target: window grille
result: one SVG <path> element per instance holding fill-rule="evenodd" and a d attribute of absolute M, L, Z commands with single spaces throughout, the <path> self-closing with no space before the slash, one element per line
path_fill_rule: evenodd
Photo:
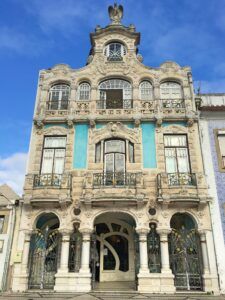
<path fill-rule="evenodd" d="M 113 42 L 115 43 L 111 43 L 106 46 L 104 51 L 104 55 L 107 57 L 108 61 L 122 61 L 124 55 L 126 55 L 126 48 L 121 43 Z"/>

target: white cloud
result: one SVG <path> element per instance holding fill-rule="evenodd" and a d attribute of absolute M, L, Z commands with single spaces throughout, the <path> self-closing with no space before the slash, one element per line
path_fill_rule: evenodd
<path fill-rule="evenodd" d="M 25 176 L 26 165 L 27 157 L 27 153 L 15 153 L 10 156 L 5 158 L 0 158 L 0 185 L 5 183 L 9 185 L 14 191 L 20 195 L 22 195 L 23 188 Z"/>

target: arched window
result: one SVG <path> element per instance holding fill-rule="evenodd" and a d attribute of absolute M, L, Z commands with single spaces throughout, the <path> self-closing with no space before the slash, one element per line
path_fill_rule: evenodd
<path fill-rule="evenodd" d="M 132 88 L 131 84 L 127 81 L 122 79 L 110 79 L 104 81 L 100 83 L 99 88 L 100 95 L 100 99 L 98 102 L 98 108 L 101 109 L 113 109 L 132 108 Z"/>
<path fill-rule="evenodd" d="M 126 53 L 126 49 L 124 45 L 120 43 L 116 42 L 111 42 L 113 43 L 110 43 L 105 47 L 104 54 L 107 58 L 108 61 L 122 61 L 123 57 Z"/>
<path fill-rule="evenodd" d="M 196 230 L 196 226 L 194 221 L 188 214 L 182 213 L 176 213 L 172 218 L 170 224 L 172 231 L 169 237 L 170 263 L 172 271 L 175 277 L 175 285 L 178 290 L 202 290 L 202 264 L 200 242 L 199 236 Z"/>
<path fill-rule="evenodd" d="M 145 80 L 146 81 L 142 81 L 139 88 L 140 88 L 140 96 L 141 100 L 152 100 L 153 98 L 153 91 L 152 86 L 150 82 Z"/>
<path fill-rule="evenodd" d="M 181 85 L 179 83 L 170 81 L 166 81 L 168 82 L 165 82 L 160 85 L 160 89 L 161 99 L 180 99 L 182 98 Z"/>
<path fill-rule="evenodd" d="M 69 99 L 70 89 L 69 85 L 63 84 L 57 84 L 53 86 L 52 86 L 50 90 L 49 97 L 49 104 L 48 109 L 53 110 L 64 110 L 68 108 L 68 103 Z"/>
<path fill-rule="evenodd" d="M 80 101 L 86 100 L 90 100 L 90 84 L 86 82 L 84 82 L 80 84 L 79 87 L 78 96 L 78 100 L 82 100 Z"/>

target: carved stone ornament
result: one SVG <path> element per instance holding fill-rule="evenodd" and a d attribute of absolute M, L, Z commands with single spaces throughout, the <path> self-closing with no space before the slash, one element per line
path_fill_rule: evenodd
<path fill-rule="evenodd" d="M 115 2 L 114 6 L 110 6 L 108 7 L 108 11 L 110 19 L 112 22 L 112 24 L 120 24 L 121 22 L 122 16 L 123 18 L 123 6 L 121 5 L 117 6 L 117 5 Z"/>

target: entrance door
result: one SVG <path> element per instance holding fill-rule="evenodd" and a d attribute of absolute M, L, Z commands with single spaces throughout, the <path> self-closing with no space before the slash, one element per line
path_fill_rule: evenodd
<path fill-rule="evenodd" d="M 97 265 L 99 265 L 98 278 L 99 276 L 99 282 L 116 281 L 135 281 L 135 272 L 134 259 L 135 255 L 134 246 L 134 234 L 132 226 L 122 221 L 118 220 L 114 220 L 103 223 L 96 224 L 97 241 L 99 242 L 98 256 L 99 256 Z"/>
<path fill-rule="evenodd" d="M 57 271 L 58 250 L 59 246 L 59 235 L 58 230 L 51 230 L 47 227 L 43 231 L 39 229 L 33 234 L 31 238 L 30 255 L 30 265 L 29 284 L 29 289 L 53 289 L 55 282 L 55 275 Z"/>
<path fill-rule="evenodd" d="M 170 242 L 170 262 L 172 271 L 175 276 L 175 285 L 178 290 L 202 290 L 202 272 L 200 250 L 200 243 L 198 235 L 196 231 L 194 223 L 192 219 L 188 216 L 184 214 L 175 214 L 171 220 L 172 234 L 171 232 L 169 240 Z"/>

